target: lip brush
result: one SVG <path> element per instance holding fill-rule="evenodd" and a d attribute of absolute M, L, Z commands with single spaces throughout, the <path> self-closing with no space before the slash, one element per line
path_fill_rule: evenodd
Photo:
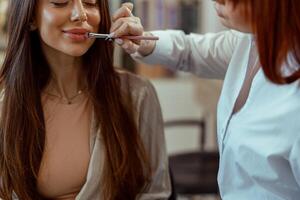
<path fill-rule="evenodd" d="M 122 39 L 137 40 L 159 40 L 159 37 L 153 36 L 123 36 L 121 37 L 117 37 L 119 38 L 118 39 Z M 109 40 L 117 39 L 117 38 L 114 38 L 111 34 L 107 34 L 91 33 L 87 33 L 87 37 L 90 38 L 95 38 Z"/>

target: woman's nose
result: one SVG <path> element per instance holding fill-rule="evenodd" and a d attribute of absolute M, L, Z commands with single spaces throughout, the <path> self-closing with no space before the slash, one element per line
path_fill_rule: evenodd
<path fill-rule="evenodd" d="M 82 22 L 87 20 L 87 14 L 85 9 L 83 5 L 81 0 L 75 0 L 74 2 L 72 11 L 71 16 L 71 21 L 82 21 Z"/>

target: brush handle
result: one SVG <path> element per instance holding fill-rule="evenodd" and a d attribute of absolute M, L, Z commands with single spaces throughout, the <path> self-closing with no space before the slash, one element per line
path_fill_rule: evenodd
<path fill-rule="evenodd" d="M 110 36 L 112 35 L 108 34 L 104 34 L 92 33 L 88 33 L 87 36 L 89 38 L 93 38 L 104 39 L 108 40 L 109 39 L 120 39 L 137 40 L 159 40 L 159 37 L 153 36 L 123 36 L 116 38 Z"/>
<path fill-rule="evenodd" d="M 159 40 L 159 37 L 153 36 L 121 36 L 123 37 L 119 37 L 119 39 L 123 39 L 134 40 Z"/>

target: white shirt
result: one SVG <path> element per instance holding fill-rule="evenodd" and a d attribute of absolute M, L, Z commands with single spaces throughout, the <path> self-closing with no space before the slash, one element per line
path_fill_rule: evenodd
<path fill-rule="evenodd" d="M 267 80 L 261 68 L 254 78 L 251 86 L 248 99 L 239 112 L 232 114 L 234 105 L 243 83 L 248 65 L 250 51 L 253 46 L 253 36 L 233 31 L 229 31 L 213 34 L 199 35 L 195 34 L 187 35 L 180 31 L 157 31 L 152 33 L 160 38 L 153 53 L 145 58 L 137 54 L 132 56 L 137 60 L 152 64 L 160 63 L 172 69 L 191 72 L 203 78 L 223 79 L 224 83 L 218 106 L 217 120 L 218 142 L 220 154 L 220 164 L 218 176 L 218 182 L 222 199 L 227 200 L 293 200 L 300 199 L 300 96 L 299 81 L 289 85 L 276 85 Z"/>

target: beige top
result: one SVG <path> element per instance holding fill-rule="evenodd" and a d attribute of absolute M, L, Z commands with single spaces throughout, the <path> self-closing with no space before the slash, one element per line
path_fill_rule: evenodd
<path fill-rule="evenodd" d="M 68 105 L 59 105 L 53 101 L 45 100 L 44 109 L 46 124 L 46 142 L 45 149 L 38 181 L 38 189 L 44 195 L 53 199 L 101 200 L 101 172 L 104 161 L 104 149 L 99 132 L 94 127 L 94 121 L 92 108 L 87 98 L 83 103 Z M 171 188 L 168 167 L 168 158 L 166 152 L 162 117 L 160 107 L 156 93 L 150 82 L 135 75 L 123 72 L 120 75 L 122 88 L 129 86 L 133 101 L 137 111 L 136 121 L 138 122 L 138 129 L 141 135 L 142 140 L 151 160 L 153 173 L 152 180 L 148 189 L 145 193 L 141 194 L 137 199 L 143 200 L 168 199 L 171 192 Z"/>
<path fill-rule="evenodd" d="M 46 134 L 45 151 L 42 160 L 41 168 L 39 172 L 38 183 L 39 192 L 44 196 L 50 199 L 74 199 L 86 181 L 86 177 L 91 154 L 89 146 L 90 129 L 92 109 L 91 103 L 86 96 L 83 96 L 80 101 L 70 105 L 61 103 L 59 99 L 46 95 L 42 97 L 43 102 L 44 116 L 46 124 Z"/>

